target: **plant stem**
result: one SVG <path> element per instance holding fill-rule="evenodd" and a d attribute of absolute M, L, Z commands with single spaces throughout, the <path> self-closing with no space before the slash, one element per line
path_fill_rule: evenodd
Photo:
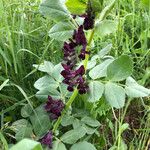
<path fill-rule="evenodd" d="M 64 115 L 65 115 L 65 113 L 69 108 L 75 99 L 78 94 L 78 89 L 76 88 L 70 98 L 66 104 L 65 108 L 62 112 L 61 115 L 55 123 L 53 127 L 53 130 L 51 131 L 55 132 L 58 128 Z M 89 52 L 90 48 L 89 47 L 91 44 L 94 34 L 94 28 L 91 32 L 91 33 L 90 37 L 88 41 L 88 45 L 86 51 Z M 89 58 L 89 54 L 86 54 L 84 62 L 83 62 L 85 70 L 86 71 Z"/>

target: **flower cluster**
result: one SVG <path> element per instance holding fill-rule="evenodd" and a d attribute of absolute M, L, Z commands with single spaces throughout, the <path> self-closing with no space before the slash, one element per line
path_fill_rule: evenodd
<path fill-rule="evenodd" d="M 93 11 L 88 11 L 85 17 L 83 25 L 85 30 L 93 29 L 94 25 L 94 23 L 95 15 L 91 12 Z"/>
<path fill-rule="evenodd" d="M 49 131 L 47 134 L 42 137 L 39 141 L 40 142 L 44 145 L 46 145 L 50 148 L 52 148 L 52 142 L 53 136 L 52 131 Z"/>
<path fill-rule="evenodd" d="M 88 5 L 87 10 L 85 16 L 84 22 L 83 25 L 85 30 L 93 29 L 94 27 L 95 19 L 94 21 L 95 17 L 95 14 L 92 8 L 91 3 L 92 2 L 88 1 Z"/>
<path fill-rule="evenodd" d="M 87 43 L 86 37 L 85 37 L 83 25 L 82 25 L 80 26 L 79 26 L 78 30 L 75 30 L 72 38 L 69 43 L 65 42 L 64 43 L 63 51 L 64 53 L 64 59 L 65 63 L 62 64 L 62 65 L 64 69 L 61 73 L 61 74 L 64 78 L 63 83 L 68 84 L 68 89 L 69 91 L 73 91 L 75 86 L 77 86 L 78 89 L 80 94 L 85 94 L 87 91 L 88 87 L 85 82 L 85 80 L 83 76 L 85 73 L 85 69 L 83 65 L 76 69 L 75 66 L 77 62 L 78 58 L 84 60 L 87 53 L 86 49 Z M 80 54 L 79 54 L 77 58 L 76 49 L 74 49 L 78 46 L 82 46 Z"/>
<path fill-rule="evenodd" d="M 87 13 L 82 15 L 79 17 L 84 17 L 84 21 L 82 26 L 81 24 L 76 31 L 75 29 L 72 39 L 69 39 L 69 42 L 64 42 L 63 53 L 64 51 L 64 59 L 65 63 L 62 63 L 62 65 L 64 69 L 61 73 L 61 74 L 64 78 L 63 83 L 67 84 L 68 86 L 68 91 L 73 91 L 76 86 L 80 94 L 84 94 L 86 93 L 88 89 L 88 85 L 86 84 L 84 76 L 85 72 L 85 69 L 83 65 L 82 65 L 78 68 L 76 68 L 76 65 L 78 61 L 78 59 L 84 60 L 87 53 L 88 54 L 90 53 L 86 50 L 87 44 L 86 36 L 85 35 L 84 30 L 88 30 L 93 28 L 94 26 L 94 20 L 95 16 L 91 6 L 91 2 L 89 0 L 88 2 L 88 6 L 86 12 Z M 77 47 L 81 47 L 80 53 L 78 55 L 77 51 Z M 76 17 L 75 15 L 74 18 Z"/>
<path fill-rule="evenodd" d="M 50 96 L 48 96 L 48 101 L 47 101 L 45 106 L 44 107 L 47 112 L 50 113 L 50 118 L 53 119 L 58 119 L 59 116 L 61 116 L 61 113 L 65 106 L 63 102 L 60 100 L 55 100 Z M 49 146 L 47 147 L 52 148 L 52 143 L 53 135 L 52 131 L 50 131 L 42 137 L 39 141 L 44 145 Z"/>
<path fill-rule="evenodd" d="M 58 119 L 59 116 L 61 116 L 61 113 L 64 108 L 65 105 L 64 104 L 61 100 L 52 100 L 54 99 L 50 96 L 48 96 L 48 100 L 45 106 L 44 106 L 46 111 L 49 113 L 50 113 L 50 118 L 53 119 Z"/>
<path fill-rule="evenodd" d="M 69 42 L 64 42 L 63 53 L 64 51 L 64 59 L 65 63 L 62 63 L 62 65 L 64 69 L 61 73 L 61 74 L 64 78 L 63 83 L 67 84 L 68 86 L 68 91 L 73 91 L 75 86 L 77 86 L 77 90 L 78 89 L 80 94 L 84 94 L 86 93 L 88 89 L 88 85 L 86 84 L 84 76 L 85 72 L 85 69 L 83 65 L 78 68 L 77 70 L 76 65 L 78 58 L 82 60 L 84 60 L 86 54 L 90 54 L 89 53 L 86 49 L 87 45 L 86 35 L 85 37 L 84 28 L 85 30 L 92 29 L 94 26 L 94 17 L 93 17 L 91 12 L 87 10 L 87 14 L 83 15 L 85 17 L 83 25 L 80 25 L 76 31 L 75 29 L 72 39 L 69 40 Z M 77 51 L 76 48 L 78 47 L 81 46 L 81 49 L 79 54 L 75 51 Z"/>

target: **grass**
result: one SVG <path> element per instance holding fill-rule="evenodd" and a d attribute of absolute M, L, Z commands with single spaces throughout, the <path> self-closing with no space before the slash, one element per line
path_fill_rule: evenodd
<path fill-rule="evenodd" d="M 61 55 L 60 51 L 63 44 L 48 37 L 48 31 L 54 23 L 50 20 L 45 18 L 40 14 L 38 8 L 41 0 L 10 0 L 0 0 L 0 103 L 1 127 L 0 138 L 3 145 L 7 150 L 7 142 L 10 143 L 14 140 L 10 131 L 5 129 L 9 128 L 9 124 L 21 117 L 18 112 L 25 103 L 30 103 L 34 106 L 37 106 L 36 98 L 34 97 L 35 91 L 34 86 L 33 88 L 34 81 L 38 79 L 40 75 L 32 66 L 34 64 L 38 64 L 45 60 L 49 60 L 55 63 L 59 62 L 61 59 Z M 114 34 L 104 38 L 95 38 L 96 47 L 95 51 L 100 49 L 108 43 L 112 42 L 114 48 L 111 55 L 118 56 L 121 54 L 126 54 L 131 55 L 135 63 L 133 76 L 137 79 L 139 83 L 149 88 L 150 88 L 150 16 L 150 9 L 145 5 L 140 2 L 132 0 L 124 0 L 118 1 L 116 8 L 110 17 L 119 20 L 119 24 L 118 31 Z M 150 133 L 150 105 L 149 98 L 145 99 L 127 100 L 125 108 L 118 111 L 113 110 L 113 115 L 104 115 L 103 117 L 105 126 L 108 122 L 105 120 L 109 119 L 113 126 L 111 133 L 113 135 L 113 139 L 106 135 L 110 133 L 107 129 L 104 134 L 104 141 L 106 142 L 106 146 L 100 146 L 99 149 L 106 149 L 113 144 L 118 146 L 123 143 L 120 142 L 123 137 L 128 144 L 130 150 L 147 150 L 150 143 L 149 135 Z M 133 128 L 124 132 L 121 131 L 121 125 L 126 122 Z M 130 119 L 138 120 L 138 127 L 130 125 L 134 124 Z M 136 106 L 137 110 L 131 107 L 130 103 Z M 130 113 L 130 109 L 134 109 L 132 113 Z M 140 113 L 140 116 L 135 115 L 133 114 Z M 127 138 L 133 138 L 128 142 Z M 108 114 L 112 114 L 111 109 Z"/>

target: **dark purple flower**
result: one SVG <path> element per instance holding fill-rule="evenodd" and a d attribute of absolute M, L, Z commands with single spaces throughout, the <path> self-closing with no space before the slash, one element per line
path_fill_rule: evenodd
<path fill-rule="evenodd" d="M 77 44 L 80 45 L 84 46 L 87 45 L 87 41 L 83 30 L 83 25 L 81 25 L 80 27 L 79 25 L 78 31 L 75 31 L 74 33 L 74 37 Z"/>
<path fill-rule="evenodd" d="M 90 14 L 91 7 L 89 7 L 88 11 L 80 17 L 85 17 L 84 24 L 79 26 L 77 30 L 74 30 L 74 33 L 72 39 L 69 39 L 69 42 L 64 42 L 63 53 L 64 51 L 64 61 L 62 64 L 62 65 L 64 69 L 61 73 L 61 74 L 64 78 L 63 83 L 67 84 L 68 85 L 67 90 L 68 88 L 68 91 L 72 92 L 76 86 L 78 89 L 80 94 L 84 94 L 87 92 L 88 88 L 87 83 L 86 85 L 84 77 L 85 71 L 85 69 L 83 65 L 81 65 L 77 70 L 76 67 L 77 62 L 79 57 L 80 59 L 84 60 L 87 53 L 88 55 L 89 53 L 86 48 L 87 46 L 87 42 L 86 37 L 84 31 L 84 29 L 91 28 L 94 24 L 94 18 L 91 11 L 91 13 Z M 79 53 L 77 53 L 77 46 L 80 47 L 81 47 L 81 49 Z M 53 119 L 55 117 L 54 115 Z"/>
<path fill-rule="evenodd" d="M 50 131 L 39 140 L 41 143 L 42 144 L 43 144 L 49 147 L 50 148 L 52 148 L 52 142 L 53 136 L 52 131 Z"/>
<path fill-rule="evenodd" d="M 65 105 L 64 104 L 61 100 L 52 100 L 54 99 L 50 96 L 48 96 L 48 100 L 45 106 L 44 106 L 46 111 L 49 113 L 50 113 L 50 118 L 53 119 L 57 119 L 60 115 L 61 117 L 61 113 L 64 108 Z"/>
<path fill-rule="evenodd" d="M 85 30 L 93 29 L 94 27 L 94 22 L 95 24 L 94 18 L 95 20 L 94 14 L 91 13 L 93 12 L 88 12 L 86 17 L 85 17 L 83 25 Z"/>
<path fill-rule="evenodd" d="M 85 74 L 85 69 L 83 65 L 81 65 L 79 69 L 75 71 L 77 75 L 81 75 L 81 76 Z"/>
<path fill-rule="evenodd" d="M 79 83 L 78 87 L 77 87 L 79 91 L 80 94 L 84 94 L 87 93 L 88 89 L 89 89 L 88 85 L 84 82 L 80 83 Z"/>
<path fill-rule="evenodd" d="M 67 89 L 68 91 L 72 92 L 74 90 L 73 85 L 69 85 Z"/>

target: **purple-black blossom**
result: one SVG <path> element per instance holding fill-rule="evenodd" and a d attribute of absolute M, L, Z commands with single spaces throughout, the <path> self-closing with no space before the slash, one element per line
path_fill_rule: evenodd
<path fill-rule="evenodd" d="M 62 65 L 64 69 L 61 73 L 61 74 L 64 78 L 63 83 L 67 84 L 68 86 L 67 88 L 71 93 L 74 89 L 76 86 L 80 94 L 84 94 L 87 92 L 88 88 L 88 86 L 85 80 L 84 73 L 85 75 L 85 69 L 83 65 L 81 65 L 77 70 L 76 65 L 79 59 L 84 60 L 86 55 L 90 53 L 87 50 L 87 41 L 84 30 L 92 29 L 94 26 L 94 19 L 95 17 L 90 4 L 90 0 L 88 6 L 86 13 L 86 14 L 81 15 L 80 17 L 85 17 L 83 25 L 80 25 L 76 31 L 75 29 L 72 39 L 69 39 L 69 42 L 64 42 L 63 53 L 64 51 L 64 61 L 62 64 Z M 81 48 L 80 52 L 78 54 L 77 49 L 78 46 L 82 47 Z"/>
<path fill-rule="evenodd" d="M 50 113 L 50 118 L 53 119 L 58 119 L 59 116 L 61 116 L 61 113 L 65 106 L 63 102 L 60 100 L 52 100 L 54 99 L 50 96 L 48 96 L 48 101 L 47 101 L 45 106 L 44 106 L 46 111 L 49 113 Z"/>
<path fill-rule="evenodd" d="M 88 6 L 86 12 L 84 21 L 83 25 L 85 30 L 93 29 L 94 28 L 95 18 L 95 12 L 93 10 L 91 3 L 91 1 L 89 0 L 88 2 Z"/>
<path fill-rule="evenodd" d="M 41 144 L 48 146 L 50 148 L 52 148 L 52 142 L 53 136 L 52 131 L 50 131 L 46 134 L 39 140 Z"/>
<path fill-rule="evenodd" d="M 88 12 L 84 20 L 84 21 L 83 25 L 85 30 L 93 29 L 94 27 L 95 19 L 94 21 L 95 17 L 93 13 L 92 15 L 92 12 Z"/>

